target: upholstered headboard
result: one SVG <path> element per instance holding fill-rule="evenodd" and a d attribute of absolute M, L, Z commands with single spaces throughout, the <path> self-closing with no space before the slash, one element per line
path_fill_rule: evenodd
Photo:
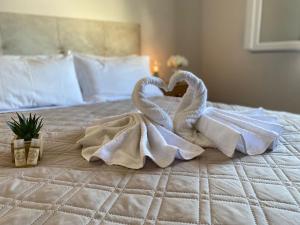
<path fill-rule="evenodd" d="M 108 56 L 119 56 L 133 54 L 140 54 L 140 24 L 113 22 L 88 20 L 42 16 L 18 14 L 12 13 L 0 13 L 0 54 L 32 55 L 39 54 L 51 54 L 62 53 L 69 50 L 84 53 Z"/>

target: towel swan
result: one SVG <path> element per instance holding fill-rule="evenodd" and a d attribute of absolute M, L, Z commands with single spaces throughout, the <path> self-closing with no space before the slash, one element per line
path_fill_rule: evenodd
<path fill-rule="evenodd" d="M 187 140 L 203 147 L 210 147 L 214 146 L 212 142 L 207 138 L 196 130 L 194 127 L 198 120 L 204 113 L 206 109 L 207 99 L 207 89 L 203 81 L 194 76 L 192 73 L 185 71 L 177 71 L 171 78 L 168 86 L 168 90 L 172 90 L 178 82 L 184 81 L 188 84 L 188 88 L 177 108 L 173 119 L 174 129 L 175 132 Z"/>
<path fill-rule="evenodd" d="M 153 85 L 159 88 L 166 89 L 166 85 L 161 79 L 152 77 L 140 80 L 135 87 L 132 96 L 133 103 L 140 112 L 134 112 L 116 116 L 108 117 L 101 119 L 92 127 L 87 128 L 85 132 L 85 136 L 78 141 L 82 146 L 82 156 L 88 161 L 95 161 L 101 159 L 107 164 L 112 165 L 118 165 L 133 169 L 138 169 L 143 167 L 145 162 L 147 156 L 160 167 L 168 167 L 176 158 L 185 160 L 189 160 L 198 156 L 204 152 L 204 149 L 200 146 L 193 144 L 172 132 L 173 127 L 173 123 L 168 114 L 157 105 L 146 98 L 144 92 L 147 85 Z"/>
<path fill-rule="evenodd" d="M 174 117 L 174 129 L 175 133 L 192 142 L 203 147 L 216 147 L 226 155 L 232 157 L 236 149 L 241 152 L 251 155 L 263 154 L 268 148 L 274 148 L 277 143 L 278 138 L 283 128 L 277 123 L 277 119 L 269 115 L 261 108 L 252 110 L 236 112 L 237 111 L 223 110 L 211 107 L 206 107 L 207 95 L 207 90 L 203 81 L 190 72 L 184 71 L 179 71 L 171 77 L 168 88 L 171 89 L 180 81 L 186 81 L 189 86 L 186 93 L 183 97 Z"/>

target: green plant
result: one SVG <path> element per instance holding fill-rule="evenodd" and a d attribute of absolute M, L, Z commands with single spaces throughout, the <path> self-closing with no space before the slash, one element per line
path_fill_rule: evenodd
<path fill-rule="evenodd" d="M 33 137 L 34 138 L 38 138 L 39 134 L 40 131 L 43 126 L 43 120 L 40 116 L 36 116 L 36 114 L 33 115 L 30 113 L 29 117 L 26 118 L 23 114 L 16 113 L 18 118 L 18 122 L 15 118 L 11 118 L 12 121 L 8 121 L 7 124 L 9 127 L 17 137 L 19 139 L 23 139 L 26 141 L 31 141 Z"/>

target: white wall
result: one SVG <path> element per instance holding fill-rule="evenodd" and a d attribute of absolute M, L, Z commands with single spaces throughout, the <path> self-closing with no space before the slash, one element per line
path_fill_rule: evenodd
<path fill-rule="evenodd" d="M 7 12 L 12 12 L 32 14 L 54 16 L 104 20 L 112 21 L 133 22 L 140 23 L 142 28 L 142 53 L 151 56 L 152 58 L 162 62 L 162 74 L 167 74 L 165 63 L 169 55 L 173 54 L 175 46 L 174 29 L 174 0 L 0 0 L 0 11 Z"/>

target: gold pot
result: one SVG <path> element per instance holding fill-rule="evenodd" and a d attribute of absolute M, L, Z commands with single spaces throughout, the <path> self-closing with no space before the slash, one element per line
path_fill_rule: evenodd
<path fill-rule="evenodd" d="M 15 150 L 14 145 L 14 140 L 18 139 L 15 135 L 11 141 L 11 151 L 12 159 L 12 163 L 15 163 L 15 159 L 14 150 Z M 40 139 L 40 152 L 38 158 L 38 160 L 39 162 L 42 158 L 43 148 L 43 139 L 41 134 L 40 133 L 38 139 Z M 26 158 L 27 160 L 29 150 L 31 146 L 31 141 L 24 141 L 25 153 Z"/>

